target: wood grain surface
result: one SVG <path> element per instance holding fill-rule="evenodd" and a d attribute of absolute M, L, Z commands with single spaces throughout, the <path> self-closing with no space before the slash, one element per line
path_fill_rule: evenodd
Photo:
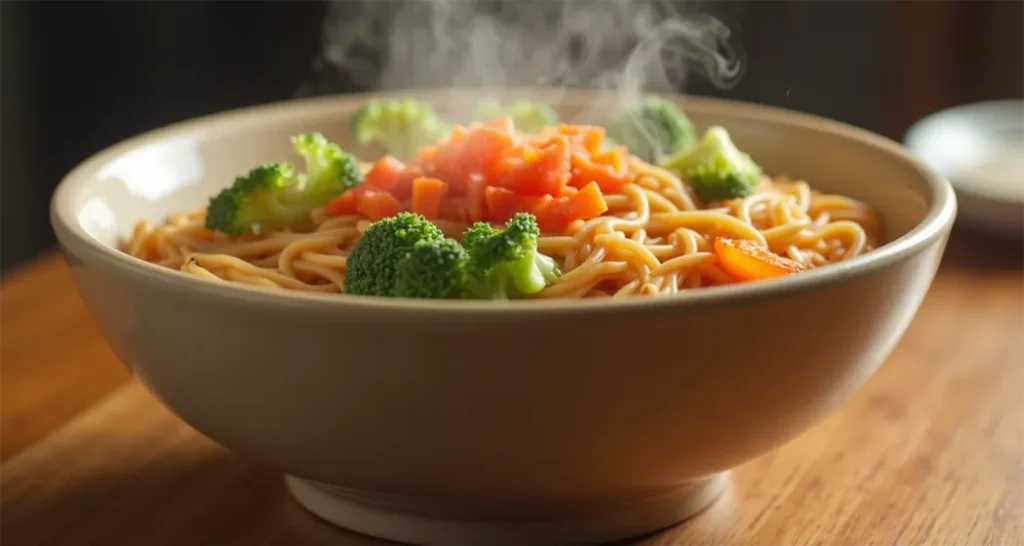
<path fill-rule="evenodd" d="M 5 461 L 93 403 L 112 389 L 128 380 L 130 375 L 113 354 L 79 296 L 68 268 L 60 256 L 49 254 L 4 277 L 0 287 L 0 419 L 0 462 Z"/>
<path fill-rule="evenodd" d="M 1024 544 L 1024 276 L 1019 242 L 997 243 L 960 234 L 954 238 L 933 288 L 906 335 L 886 364 L 848 404 L 794 441 L 735 470 L 730 490 L 707 511 L 676 527 L 639 539 L 646 544 L 887 544 L 926 545 Z M 52 255 L 0 284 L 3 389 L 0 427 L 5 462 L 0 468 L 0 543 L 11 544 L 348 544 L 383 542 L 338 529 L 306 513 L 286 493 L 280 473 L 234 456 L 181 423 L 120 370 L 76 296 L 63 263 Z M 101 391 L 110 393 L 86 411 Z M 58 349 L 55 336 L 68 342 Z"/>

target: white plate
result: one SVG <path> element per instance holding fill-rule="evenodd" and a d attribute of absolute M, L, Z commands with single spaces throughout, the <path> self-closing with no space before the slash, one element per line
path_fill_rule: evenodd
<path fill-rule="evenodd" d="M 905 144 L 910 151 L 949 180 L 957 192 L 959 205 L 958 220 L 994 234 L 1024 236 L 1024 100 L 1007 100 L 972 104 L 941 111 L 922 119 L 912 127 L 905 137 Z"/>

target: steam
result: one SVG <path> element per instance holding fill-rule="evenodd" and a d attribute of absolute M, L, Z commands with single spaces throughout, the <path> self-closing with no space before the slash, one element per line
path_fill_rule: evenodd
<path fill-rule="evenodd" d="M 732 42 L 730 28 L 707 13 L 684 15 L 673 8 L 684 3 L 648 0 L 423 0 L 404 2 L 385 0 L 335 1 L 329 5 L 324 27 L 323 53 L 316 66 L 322 76 L 346 77 L 352 85 L 366 89 L 393 90 L 420 88 L 510 87 L 595 88 L 616 91 L 607 95 L 622 105 L 645 93 L 670 93 L 685 90 L 687 78 L 696 74 L 724 90 L 737 84 L 743 75 L 742 53 Z M 450 113 L 461 105 L 445 105 Z"/>

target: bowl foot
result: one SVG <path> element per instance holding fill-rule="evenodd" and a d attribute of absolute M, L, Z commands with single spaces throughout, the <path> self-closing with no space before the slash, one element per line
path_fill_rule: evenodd
<path fill-rule="evenodd" d="M 420 544 L 511 544 L 596 543 L 620 540 L 660 530 L 685 520 L 711 505 L 723 493 L 729 474 L 724 472 L 646 497 L 633 497 L 609 504 L 599 512 L 531 520 L 471 517 L 459 518 L 448 514 L 432 514 L 422 507 L 406 510 L 392 500 L 386 504 L 368 500 L 367 496 L 290 476 L 285 478 L 288 489 L 303 507 L 326 521 L 362 534 L 400 542 Z"/>

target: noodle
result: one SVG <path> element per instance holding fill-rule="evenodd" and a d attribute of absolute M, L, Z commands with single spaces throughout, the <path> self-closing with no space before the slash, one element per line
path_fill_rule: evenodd
<path fill-rule="evenodd" d="M 716 236 L 750 240 L 809 269 L 845 260 L 872 250 L 879 244 L 879 221 L 867 205 L 847 197 L 817 193 L 806 182 L 764 177 L 756 192 L 747 197 L 700 209 L 687 184 L 669 171 L 630 156 L 629 167 L 638 177 L 618 192 L 605 195 L 609 210 L 602 216 L 570 224 L 564 233 L 542 234 L 538 242 L 538 251 L 557 260 L 563 274 L 534 298 L 582 298 L 669 294 L 732 282 L 732 278 L 720 268 L 711 244 Z M 371 222 L 357 215 L 334 217 L 317 208 L 304 228 L 282 232 L 231 237 L 204 228 L 205 209 L 171 215 L 163 225 L 139 222 L 122 248 L 136 258 L 217 282 L 241 283 L 266 288 L 326 293 L 343 293 L 347 256 Z M 468 225 L 437 221 L 438 226 L 449 236 L 457 237 Z"/>

